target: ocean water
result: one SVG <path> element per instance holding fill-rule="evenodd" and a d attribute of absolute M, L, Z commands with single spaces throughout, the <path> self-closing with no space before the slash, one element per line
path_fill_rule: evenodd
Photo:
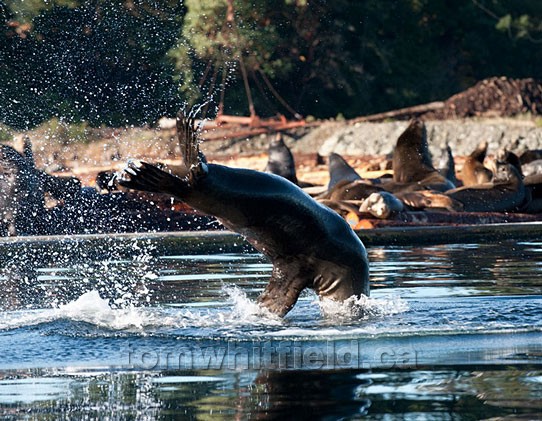
<path fill-rule="evenodd" d="M 422 419 L 541 419 L 542 411 L 542 242 L 509 241 L 487 244 L 459 244 L 368 248 L 371 267 L 371 296 L 343 304 L 320 302 L 313 292 L 305 291 L 292 311 L 281 320 L 257 306 L 256 300 L 271 274 L 271 264 L 236 238 L 232 240 L 213 233 L 192 237 L 105 236 L 7 241 L 0 243 L 0 416 L 4 419 L 156 419 L 254 418 L 415 420 Z"/>

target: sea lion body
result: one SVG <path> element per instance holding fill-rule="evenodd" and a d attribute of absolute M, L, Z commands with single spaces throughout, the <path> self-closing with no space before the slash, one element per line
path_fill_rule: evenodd
<path fill-rule="evenodd" d="M 384 191 L 385 192 L 377 192 L 373 193 L 362 202 L 359 211 L 363 213 L 368 213 L 380 219 L 387 219 L 394 216 L 398 213 L 404 211 L 404 203 L 392 194 Z"/>
<path fill-rule="evenodd" d="M 467 212 L 497 212 L 516 211 L 527 205 L 530 199 L 529 194 L 522 180 L 522 176 L 515 167 L 507 162 L 496 162 L 495 165 L 496 170 L 492 181 L 490 182 L 471 186 L 466 186 L 451 190 L 445 193 L 449 197 L 459 202 L 463 205 L 463 210 Z"/>
<path fill-rule="evenodd" d="M 328 187 L 328 191 L 330 191 L 340 182 L 346 181 L 350 182 L 358 180 L 361 180 L 361 176 L 351 167 L 343 157 L 335 153 L 331 153 L 329 157 L 328 165 L 328 169 L 330 176 Z"/>
<path fill-rule="evenodd" d="M 455 188 L 454 184 L 444 176 L 439 173 L 433 166 L 429 150 L 425 125 L 421 120 L 414 119 L 400 136 L 397 141 L 393 154 L 393 184 L 385 183 L 384 189 L 393 193 L 401 191 L 412 191 L 424 189 L 431 189 L 440 191 L 444 191 Z"/>
<path fill-rule="evenodd" d="M 279 176 L 246 169 L 236 169 L 214 164 L 207 164 L 197 145 L 197 136 L 190 127 L 194 123 L 180 115 L 178 125 L 179 137 L 186 170 L 172 175 L 150 164 L 131 162 L 121 175 L 120 184 L 130 188 L 165 193 L 175 196 L 201 212 L 217 217 L 226 227 L 241 234 L 258 250 L 269 258 L 273 265 L 273 273 L 268 285 L 258 300 L 262 305 L 274 313 L 282 316 L 288 312 L 297 300 L 301 291 L 307 287 L 314 289 L 320 297 L 342 301 L 352 296 L 369 295 L 367 252 L 360 239 L 337 213 L 318 203 L 294 184 Z"/>
<path fill-rule="evenodd" d="M 483 163 L 487 154 L 488 145 L 487 141 L 482 141 L 472 153 L 466 158 L 461 171 L 461 178 L 464 186 L 470 186 L 482 184 L 490 182 L 493 176 L 492 171 L 484 166 Z"/>
<path fill-rule="evenodd" d="M 268 161 L 264 171 L 268 173 L 275 174 L 283 177 L 295 184 L 299 184 L 296 176 L 295 161 L 293 155 L 290 150 L 284 142 L 281 135 L 278 134 L 270 143 L 268 150 Z"/>

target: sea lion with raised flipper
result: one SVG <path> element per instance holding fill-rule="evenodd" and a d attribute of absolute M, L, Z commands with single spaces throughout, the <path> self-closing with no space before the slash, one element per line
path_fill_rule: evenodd
<path fill-rule="evenodd" d="M 469 186 L 491 182 L 493 175 L 492 171 L 483 165 L 485 159 L 487 154 L 488 145 L 488 141 L 482 141 L 470 155 L 465 159 L 461 173 L 461 179 L 463 183 L 463 186 Z"/>
<path fill-rule="evenodd" d="M 151 164 L 131 161 L 120 175 L 119 184 L 130 188 L 173 195 L 199 211 L 216 217 L 228 228 L 241 234 L 258 250 L 270 259 L 273 265 L 272 277 L 259 299 L 261 305 L 277 315 L 283 316 L 293 307 L 303 289 L 311 288 L 322 298 L 343 301 L 351 296 L 369 295 L 369 277 L 367 253 L 362 243 L 343 218 L 330 209 L 318 203 L 297 186 L 283 178 L 275 175 L 247 169 L 236 169 L 208 163 L 199 148 L 199 137 L 194 122 L 194 111 L 187 116 L 182 112 L 178 114 L 177 127 L 183 164 L 175 173 L 166 172 Z"/>
<path fill-rule="evenodd" d="M 387 186 L 382 186 L 387 190 L 393 192 L 402 190 L 402 184 L 410 190 L 429 189 L 440 191 L 444 191 L 455 188 L 455 185 L 437 171 L 433 166 L 429 150 L 425 125 L 422 120 L 414 119 L 400 136 L 397 141 L 393 154 L 393 182 L 398 185 L 391 190 Z M 420 186 L 412 186 L 415 182 Z"/>

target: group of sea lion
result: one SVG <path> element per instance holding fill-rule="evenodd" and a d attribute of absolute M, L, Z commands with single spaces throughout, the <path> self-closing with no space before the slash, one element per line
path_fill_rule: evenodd
<path fill-rule="evenodd" d="M 243 235 L 254 247 L 271 260 L 273 267 L 271 279 L 259 299 L 260 304 L 273 313 L 283 316 L 293 307 L 303 289 L 311 288 L 322 298 L 342 302 L 351 297 L 369 296 L 369 268 L 366 250 L 359 238 L 340 214 L 359 204 L 362 212 L 384 218 L 406 209 L 444 208 L 456 211 L 534 211 L 542 200 L 539 175 L 524 180 L 520 158 L 508 151 L 498 151 L 491 172 L 482 166 L 488 147 L 483 144 L 472 153 L 464 167 L 465 185 L 456 188 L 453 157 L 449 148 L 447 170 L 438 171 L 432 164 L 424 122 L 413 120 L 398 139 L 392 158 L 393 176 L 364 180 L 340 155 L 332 154 L 329 158 L 330 181 L 324 192 L 312 197 L 301 188 L 307 186 L 296 178 L 293 156 L 279 136 L 271 144 L 266 172 L 234 168 L 208 163 L 199 146 L 200 140 L 194 113 L 180 112 L 177 119 L 177 130 L 181 151 L 181 165 L 172 167 L 131 160 L 117 178 L 118 184 L 126 188 L 166 194 L 176 197 L 202 213 L 216 217 L 224 226 Z M 0 207 L 3 211 L 4 228 L 9 235 L 19 234 L 18 226 L 28 226 L 28 212 L 41 212 L 43 208 L 43 193 L 47 191 L 60 198 L 78 193 L 82 188 L 74 180 L 49 176 L 35 167 L 29 146 L 22 155 L 7 146 L 1 146 L 0 163 Z M 108 180 L 105 186 L 110 186 L 113 180 Z"/>
<path fill-rule="evenodd" d="M 451 148 L 447 146 L 447 161 L 443 169 L 435 169 L 429 150 L 425 125 L 422 120 L 414 119 L 398 138 L 393 152 L 392 163 L 393 175 L 372 179 L 364 179 L 340 155 L 333 153 L 329 156 L 329 183 L 324 192 L 317 194 L 315 198 L 343 215 L 353 212 L 383 219 L 390 218 L 405 210 L 442 209 L 455 212 L 518 212 L 537 213 L 542 211 L 542 173 L 532 173 L 525 177 L 522 170 L 522 166 L 534 161 L 540 166 L 541 151 L 526 151 L 519 157 L 510 151 L 500 149 L 486 168 L 484 164 L 487 156 L 488 143 L 484 141 L 466 158 L 459 176 L 455 173 L 455 165 Z M 294 159 L 289 157 L 283 152 L 283 158 Z M 290 179 L 298 179 L 290 174 Z M 292 162 L 288 167 L 295 168 Z"/>

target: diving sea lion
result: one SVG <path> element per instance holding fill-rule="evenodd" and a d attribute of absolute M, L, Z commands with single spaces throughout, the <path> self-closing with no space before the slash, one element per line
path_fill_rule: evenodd
<path fill-rule="evenodd" d="M 283 177 L 295 184 L 298 184 L 295 167 L 295 163 L 294 158 L 290 150 L 284 142 L 281 134 L 277 133 L 276 137 L 271 141 L 268 150 L 268 161 L 264 171 L 267 173 L 275 174 Z"/>
<path fill-rule="evenodd" d="M 495 170 L 493 178 L 491 182 L 469 186 L 465 186 L 446 192 L 445 194 L 463 205 L 463 210 L 467 212 L 496 212 L 517 211 L 528 205 L 530 198 L 529 194 L 523 182 L 522 177 L 518 170 L 512 164 L 498 160 L 495 163 Z"/>
<path fill-rule="evenodd" d="M 403 189 L 400 183 L 419 183 L 418 187 L 409 186 L 408 189 L 431 189 L 441 191 L 445 191 L 449 189 L 455 188 L 455 185 L 439 173 L 433 166 L 429 150 L 425 125 L 421 120 L 414 119 L 400 136 L 397 141 L 393 154 L 393 182 L 399 185 L 391 190 L 387 187 L 388 183 L 384 187 L 386 190 L 394 192 Z"/>
<path fill-rule="evenodd" d="M 292 308 L 304 288 L 313 288 L 321 298 L 343 301 L 350 297 L 369 294 L 369 277 L 367 253 L 363 244 L 344 219 L 330 209 L 318 203 L 294 184 L 279 176 L 247 169 L 236 169 L 207 162 L 198 145 L 199 137 L 194 122 L 194 112 L 186 116 L 181 112 L 176 120 L 183 164 L 174 173 L 166 172 L 151 164 L 131 161 L 120 175 L 119 184 L 130 188 L 173 195 L 199 211 L 217 217 L 224 226 L 241 234 L 258 250 L 270 259 L 273 265 L 272 276 L 265 290 L 259 297 L 260 304 L 275 314 L 283 316 Z"/>
<path fill-rule="evenodd" d="M 493 176 L 492 171 L 484 166 L 483 163 L 487 155 L 488 143 L 487 141 L 482 141 L 472 153 L 465 160 L 461 173 L 461 178 L 464 186 L 470 186 L 490 182 Z"/>

